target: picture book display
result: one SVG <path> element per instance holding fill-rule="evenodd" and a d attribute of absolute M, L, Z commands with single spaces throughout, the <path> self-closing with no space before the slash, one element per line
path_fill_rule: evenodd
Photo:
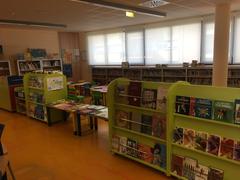
<path fill-rule="evenodd" d="M 142 107 L 153 109 L 156 109 L 156 102 L 157 94 L 157 90 L 153 89 L 148 89 L 144 88 L 142 92 Z"/>
<path fill-rule="evenodd" d="M 199 164 L 198 164 L 195 170 L 195 180 L 208 180 L 209 167 Z"/>
<path fill-rule="evenodd" d="M 208 99 L 196 98 L 195 107 L 196 107 L 195 109 L 196 117 L 208 119 L 211 119 L 212 117 L 212 101 Z"/>
<path fill-rule="evenodd" d="M 234 145 L 234 140 L 232 139 L 224 138 L 223 137 L 221 141 L 220 152 L 220 156 L 230 159 L 233 159 Z"/>
<path fill-rule="evenodd" d="M 195 170 L 197 166 L 197 160 L 187 157 L 185 157 L 183 165 L 183 176 L 187 178 L 189 180 L 194 180 L 195 178 Z"/>
<path fill-rule="evenodd" d="M 208 180 L 223 180 L 224 178 L 224 171 L 216 168 L 210 167 L 209 171 Z"/>
<path fill-rule="evenodd" d="M 156 109 L 163 112 L 166 112 L 167 106 L 167 94 L 168 90 L 166 88 L 160 87 L 159 87 L 157 91 L 157 103 L 156 107 L 157 105 Z"/>
<path fill-rule="evenodd" d="M 179 127 L 176 127 L 173 132 L 173 143 L 179 144 L 183 144 L 183 128 Z"/>
<path fill-rule="evenodd" d="M 142 86 L 141 82 L 133 81 L 131 81 L 128 87 L 128 92 L 129 98 L 128 96 L 129 105 L 138 106 L 140 106 L 141 102 L 141 92 Z"/>
<path fill-rule="evenodd" d="M 141 132 L 145 134 L 152 135 L 152 116 L 142 114 L 144 115 L 142 115 L 141 124 Z"/>
<path fill-rule="evenodd" d="M 180 96 L 176 96 L 176 108 L 175 106 L 176 110 L 176 113 L 187 115 L 189 114 L 190 102 L 190 97 Z"/>
<path fill-rule="evenodd" d="M 221 140 L 220 136 L 213 135 L 209 135 L 208 138 L 207 152 L 214 155 L 218 156 L 220 148 L 220 144 Z"/>
<path fill-rule="evenodd" d="M 118 127 L 125 128 L 129 129 L 130 128 L 130 124 L 129 120 L 131 119 L 131 113 L 129 112 L 124 111 L 120 110 L 117 110 L 116 115 L 116 124 Z"/>
<path fill-rule="evenodd" d="M 190 148 L 194 148 L 195 133 L 195 131 L 191 129 L 184 129 L 183 144 L 185 147 Z"/>
<path fill-rule="evenodd" d="M 194 148 L 198 150 L 206 152 L 207 145 L 208 141 L 207 136 L 208 138 L 208 134 L 204 132 L 197 132 L 196 130 L 195 135 L 195 139 Z"/>
<path fill-rule="evenodd" d="M 141 132 L 141 126 L 142 128 L 141 121 L 141 117 L 142 117 L 141 113 L 135 112 L 133 112 L 131 113 L 132 117 L 132 121 L 130 126 L 131 130 L 138 132 Z"/>
<path fill-rule="evenodd" d="M 234 148 L 233 159 L 235 160 L 240 161 L 240 141 L 235 141 Z"/>
<path fill-rule="evenodd" d="M 158 137 L 162 139 L 166 139 L 166 118 L 163 116 L 157 114 L 153 114 L 152 119 L 152 135 L 156 137 Z"/>
<path fill-rule="evenodd" d="M 184 157 L 182 156 L 177 155 L 173 154 L 172 156 L 171 165 L 171 171 L 176 174 L 180 176 L 183 176 L 183 169 Z"/>
<path fill-rule="evenodd" d="M 158 143 L 154 145 L 153 152 L 153 164 L 165 169 L 166 167 L 166 145 L 164 144 L 158 144 Z"/>
<path fill-rule="evenodd" d="M 189 115 L 194 116 L 196 116 L 196 98 L 194 97 L 190 97 L 190 104 Z"/>
<path fill-rule="evenodd" d="M 233 123 L 234 109 L 234 104 L 232 102 L 220 101 L 214 101 L 214 119 L 220 121 L 226 122 L 229 123 Z"/>
<path fill-rule="evenodd" d="M 151 163 L 153 162 L 153 150 L 152 150 L 153 148 L 147 145 L 143 144 L 138 144 L 139 158 L 140 159 L 146 162 Z"/>
<path fill-rule="evenodd" d="M 138 146 L 138 145 L 136 141 L 129 138 L 127 140 L 127 147 L 126 152 L 127 150 L 127 155 L 134 157 L 136 157 L 137 159 L 138 155 L 138 148 L 137 150 Z"/>
<path fill-rule="evenodd" d="M 234 119 L 236 124 L 240 124 L 240 99 L 236 99 L 235 102 L 235 110 Z"/>

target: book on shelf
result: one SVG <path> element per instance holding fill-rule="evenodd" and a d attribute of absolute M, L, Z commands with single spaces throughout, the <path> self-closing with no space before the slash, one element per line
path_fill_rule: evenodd
<path fill-rule="evenodd" d="M 195 180 L 208 180 L 209 167 L 199 164 L 197 164 L 197 166 L 195 170 Z"/>
<path fill-rule="evenodd" d="M 129 98 L 128 96 L 129 105 L 138 106 L 140 106 L 141 102 L 141 94 L 142 84 L 141 82 L 131 81 L 129 84 L 128 88 L 128 92 Z"/>
<path fill-rule="evenodd" d="M 127 104 L 128 102 L 128 85 L 126 84 L 118 84 L 116 88 L 116 101 L 119 103 Z"/>
<path fill-rule="evenodd" d="M 218 156 L 219 154 L 220 147 L 221 137 L 216 135 L 209 135 L 208 137 L 207 152 L 214 155 Z"/>
<path fill-rule="evenodd" d="M 208 138 L 208 134 L 204 132 L 200 132 L 196 131 L 195 134 L 195 139 L 194 148 L 201 151 L 206 152 L 207 148 Z"/>
<path fill-rule="evenodd" d="M 212 167 L 209 168 L 208 180 L 223 180 L 224 178 L 224 171 L 223 170 Z"/>
<path fill-rule="evenodd" d="M 234 149 L 233 158 L 235 160 L 240 161 L 240 141 L 235 141 L 234 145 Z"/>
<path fill-rule="evenodd" d="M 183 156 L 179 156 L 179 155 L 174 154 L 172 155 L 171 164 L 171 172 L 178 175 L 179 176 L 183 176 L 183 168 L 184 158 Z"/>
<path fill-rule="evenodd" d="M 240 99 L 236 99 L 235 102 L 235 112 L 234 116 L 235 118 L 234 119 L 236 124 L 240 124 Z"/>
<path fill-rule="evenodd" d="M 119 152 L 120 150 L 120 137 L 116 135 L 113 135 L 112 138 L 112 150 Z"/>
<path fill-rule="evenodd" d="M 145 134 L 152 135 L 152 116 L 142 114 L 141 119 L 141 132 Z"/>
<path fill-rule="evenodd" d="M 196 106 L 195 108 L 196 104 L 196 98 L 194 97 L 190 97 L 190 104 L 189 115 L 192 116 L 196 116 Z"/>
<path fill-rule="evenodd" d="M 157 94 L 157 90 L 153 89 L 148 89 L 144 88 L 142 91 L 142 99 L 141 106 L 143 107 L 152 109 L 156 109 L 156 102 Z"/>
<path fill-rule="evenodd" d="M 141 123 L 141 117 L 142 117 L 140 113 L 138 112 L 132 112 L 132 121 L 130 126 L 131 130 L 138 132 L 141 132 L 141 126 L 142 128 Z"/>
<path fill-rule="evenodd" d="M 176 96 L 176 108 L 175 106 L 176 110 L 176 113 L 187 115 L 189 114 L 190 101 L 190 97 L 182 96 Z"/>
<path fill-rule="evenodd" d="M 229 139 L 224 137 L 223 139 L 222 137 L 220 148 L 220 156 L 230 159 L 233 159 L 234 145 L 234 141 L 233 139 Z"/>
<path fill-rule="evenodd" d="M 127 145 L 127 139 L 128 141 L 127 137 L 120 136 L 120 146 L 119 150 L 120 148 L 120 153 L 121 153 L 125 154 L 127 151 L 127 147 L 126 149 Z"/>
<path fill-rule="evenodd" d="M 183 176 L 187 178 L 189 180 L 195 180 L 195 171 L 197 167 L 197 160 L 189 157 L 185 157 L 184 159 L 183 168 Z"/>
<path fill-rule="evenodd" d="M 186 129 L 188 128 L 184 129 L 183 141 L 183 145 L 188 148 L 194 148 L 194 145 L 195 141 L 194 143 L 195 137 L 195 131 L 191 129 Z"/>
<path fill-rule="evenodd" d="M 164 144 L 160 144 L 158 143 L 154 145 L 153 152 L 153 164 L 159 166 L 164 169 L 166 168 L 166 145 Z"/>
<path fill-rule="evenodd" d="M 162 139 L 166 139 L 166 117 L 156 114 L 153 114 L 152 119 L 152 135 L 156 137 L 158 137 Z"/>
<path fill-rule="evenodd" d="M 127 155 L 137 158 L 138 156 L 138 148 L 137 150 L 138 146 L 137 141 L 133 140 L 129 138 L 127 138 L 127 147 L 126 152 L 127 150 Z"/>
<path fill-rule="evenodd" d="M 159 87 L 157 91 L 157 105 L 156 109 L 159 111 L 166 112 L 167 106 L 167 94 L 168 90 L 165 88 L 161 87 Z"/>
<path fill-rule="evenodd" d="M 195 103 L 196 111 L 196 117 L 208 119 L 211 119 L 212 117 L 212 101 L 208 99 L 196 98 L 196 105 Z"/>
<path fill-rule="evenodd" d="M 152 163 L 153 159 L 152 147 L 149 146 L 144 144 L 138 144 L 138 149 L 139 153 L 138 155 L 139 159 L 140 159 L 146 162 L 151 163 Z"/>
<path fill-rule="evenodd" d="M 117 110 L 116 113 L 116 124 L 118 127 L 130 129 L 130 122 L 129 122 L 131 118 L 131 112 L 121 111 L 123 110 Z"/>
<path fill-rule="evenodd" d="M 233 123 L 234 108 L 234 104 L 232 102 L 220 101 L 214 101 L 214 109 L 213 107 L 214 113 L 214 119 L 220 121 L 229 123 Z"/>
<path fill-rule="evenodd" d="M 183 130 L 184 132 L 183 128 L 179 127 L 175 127 L 174 131 L 173 132 L 173 143 L 179 144 L 183 144 Z"/>

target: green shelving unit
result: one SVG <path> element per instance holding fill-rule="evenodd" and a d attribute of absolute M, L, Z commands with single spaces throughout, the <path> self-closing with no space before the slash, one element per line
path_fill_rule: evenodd
<path fill-rule="evenodd" d="M 48 123 L 46 105 L 61 99 L 66 99 L 67 96 L 67 92 L 66 77 L 60 73 L 55 73 L 49 74 L 32 72 L 24 75 L 24 86 L 25 98 L 26 102 L 27 116 L 31 117 L 40 121 Z M 54 117 L 50 119 L 54 120 Z"/>

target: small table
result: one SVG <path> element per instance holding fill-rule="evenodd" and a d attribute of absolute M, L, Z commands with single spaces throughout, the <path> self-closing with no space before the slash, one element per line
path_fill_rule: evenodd
<path fill-rule="evenodd" d="M 91 92 L 98 92 L 102 94 L 103 105 L 106 106 L 106 96 L 108 88 L 108 86 L 106 85 L 102 86 L 97 86 L 90 88 Z"/>

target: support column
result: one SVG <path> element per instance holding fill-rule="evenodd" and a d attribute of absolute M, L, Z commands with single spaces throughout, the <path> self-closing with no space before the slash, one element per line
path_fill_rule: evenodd
<path fill-rule="evenodd" d="M 229 42 L 230 22 L 230 3 L 222 3 L 216 5 L 215 20 L 215 27 L 214 48 L 214 53 L 213 70 L 213 74 L 212 81 L 214 86 L 220 86 L 225 87 L 227 86 L 228 74 L 228 60 Z"/>

